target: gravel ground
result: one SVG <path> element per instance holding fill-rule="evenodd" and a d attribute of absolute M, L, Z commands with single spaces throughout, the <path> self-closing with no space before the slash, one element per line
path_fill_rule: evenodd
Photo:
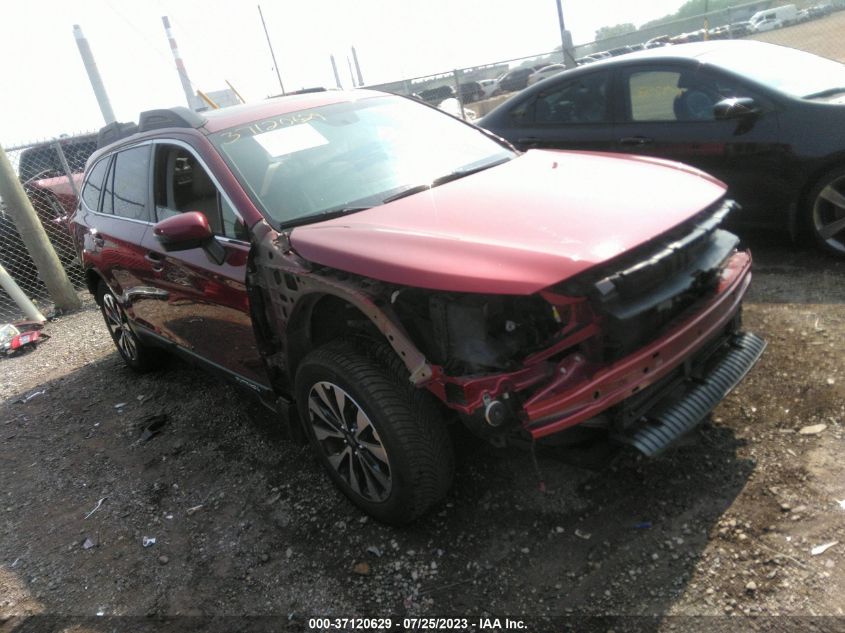
<path fill-rule="evenodd" d="M 841 360 L 845 342 L 845 264 L 796 247 L 778 237 L 764 236 L 753 244 L 757 271 L 745 312 L 745 327 L 766 337 L 770 345 L 759 365 L 702 427 L 656 461 L 623 452 L 608 459 L 603 447 L 539 456 L 546 492 L 542 493 L 529 455 L 466 441 L 460 445 L 456 483 L 445 504 L 429 516 L 404 530 L 385 527 L 365 518 L 334 490 L 306 449 L 285 439 L 271 416 L 237 389 L 175 360 L 163 372 L 139 377 L 123 367 L 94 304 L 47 325 L 52 338 L 32 353 L 0 361 L 0 632 L 34 630 L 26 614 L 74 616 L 123 615 L 281 616 L 286 624 L 305 627 L 309 616 L 577 615 L 658 617 L 651 629 L 680 630 L 693 625 L 690 615 L 843 616 L 845 579 L 845 466 L 842 456 L 845 382 Z M 169 420 L 159 435 L 142 442 L 143 420 L 164 412 Z M 834 542 L 824 553 L 813 555 L 813 547 Z"/>

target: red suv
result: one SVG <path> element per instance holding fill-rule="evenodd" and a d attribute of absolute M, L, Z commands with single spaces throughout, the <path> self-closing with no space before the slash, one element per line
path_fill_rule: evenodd
<path fill-rule="evenodd" d="M 489 441 L 539 440 L 585 423 L 652 456 L 700 422 L 757 361 L 766 343 L 740 329 L 740 304 L 750 281 L 750 257 L 719 224 L 732 207 L 721 182 L 684 165 L 653 159 L 592 153 L 531 150 L 521 154 L 496 137 L 415 101 L 374 91 L 314 93 L 198 114 L 179 108 L 142 113 L 138 131 L 96 152 L 88 163 L 80 204 L 71 222 L 88 280 L 121 356 L 136 371 L 155 367 L 163 350 L 175 351 L 249 388 L 310 442 L 336 485 L 358 506 L 380 520 L 399 524 L 419 516 L 447 494 L 454 462 L 448 425 L 460 421 Z"/>

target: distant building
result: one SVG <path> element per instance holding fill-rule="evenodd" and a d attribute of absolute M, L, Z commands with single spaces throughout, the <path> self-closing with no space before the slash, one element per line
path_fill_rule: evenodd
<path fill-rule="evenodd" d="M 227 88 L 222 90 L 210 91 L 205 93 L 209 98 L 221 108 L 240 104 L 241 102 L 235 93 L 231 89 Z M 206 110 L 210 108 L 210 106 L 202 109 Z"/>

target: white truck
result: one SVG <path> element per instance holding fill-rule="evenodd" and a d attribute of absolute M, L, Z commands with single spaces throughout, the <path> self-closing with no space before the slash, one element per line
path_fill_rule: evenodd
<path fill-rule="evenodd" d="M 749 20 L 752 32 L 763 32 L 772 30 L 792 24 L 796 21 L 798 14 L 797 7 L 793 4 L 789 4 L 757 12 Z"/>

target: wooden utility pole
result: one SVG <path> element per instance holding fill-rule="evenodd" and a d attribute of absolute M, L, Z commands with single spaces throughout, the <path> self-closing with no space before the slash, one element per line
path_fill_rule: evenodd
<path fill-rule="evenodd" d="M 56 306 L 63 310 L 72 310 L 81 307 L 80 300 L 57 256 L 53 247 L 2 146 L 0 146 L 0 195 L 17 228 L 19 234 L 38 270 Z"/>

